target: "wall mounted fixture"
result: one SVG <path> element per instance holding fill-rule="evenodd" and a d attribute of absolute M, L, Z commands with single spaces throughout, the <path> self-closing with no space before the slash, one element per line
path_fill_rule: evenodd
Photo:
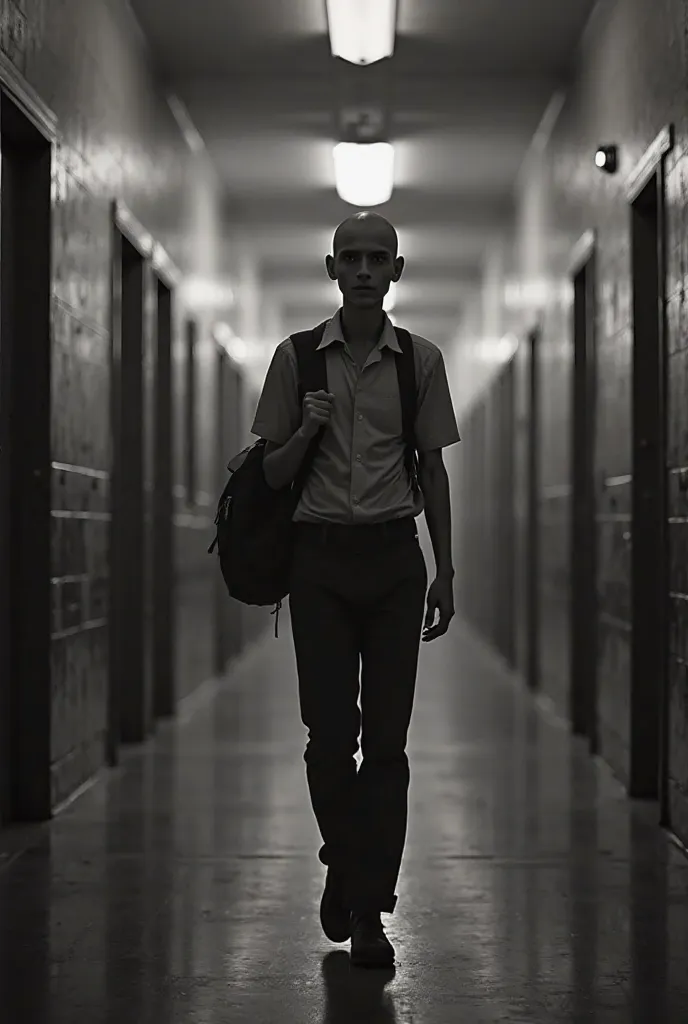
<path fill-rule="evenodd" d="M 384 142 L 370 143 L 357 143 L 341 142 L 334 146 L 333 152 L 336 190 L 340 197 L 349 204 L 360 207 L 371 207 L 386 203 L 391 197 L 394 185 L 394 149 L 392 145 Z"/>
<path fill-rule="evenodd" d="M 598 147 L 595 156 L 595 163 L 598 168 L 608 174 L 613 174 L 617 171 L 618 163 L 618 150 L 616 145 L 603 145 Z"/>
<path fill-rule="evenodd" d="M 397 0 L 325 0 L 331 50 L 333 55 L 353 64 L 367 65 L 392 56 L 394 52 L 397 20 Z"/>

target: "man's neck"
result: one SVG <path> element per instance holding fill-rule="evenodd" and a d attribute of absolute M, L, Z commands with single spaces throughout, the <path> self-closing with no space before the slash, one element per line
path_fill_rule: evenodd
<path fill-rule="evenodd" d="M 344 303 L 341 318 L 344 335 L 347 342 L 367 344 L 373 346 L 378 342 L 384 329 L 385 315 L 381 306 L 371 309 L 362 310 Z"/>

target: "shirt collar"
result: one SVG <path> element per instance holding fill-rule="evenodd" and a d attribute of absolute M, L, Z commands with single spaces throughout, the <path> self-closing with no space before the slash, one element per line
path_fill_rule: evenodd
<path fill-rule="evenodd" d="M 328 322 L 317 350 L 326 348 L 336 341 L 344 343 L 344 339 L 341 322 L 341 307 Z M 385 312 L 383 332 L 377 347 L 379 349 L 386 347 L 399 354 L 402 352 L 394 328 L 389 318 Z"/>

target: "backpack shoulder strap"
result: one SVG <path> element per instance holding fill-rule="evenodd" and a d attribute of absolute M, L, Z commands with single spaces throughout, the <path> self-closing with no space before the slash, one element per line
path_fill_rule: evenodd
<path fill-rule="evenodd" d="M 325 350 L 317 351 L 328 322 L 325 321 L 312 330 L 301 332 L 291 335 L 296 355 L 298 374 L 298 393 L 299 403 L 301 407 L 306 393 L 321 390 L 328 390 L 326 356 Z M 318 450 L 324 431 L 323 427 L 311 442 L 292 486 L 295 496 L 300 496 Z"/>
<path fill-rule="evenodd" d="M 402 350 L 401 355 L 396 355 L 396 365 L 402 412 L 403 435 L 407 445 L 415 451 L 416 446 L 415 437 L 415 421 L 418 401 L 413 341 L 409 332 L 396 326 L 395 331 L 400 346 Z"/>
<path fill-rule="evenodd" d="M 301 405 L 306 393 L 312 391 L 327 390 L 326 354 L 324 350 L 318 351 L 318 347 L 324 334 L 328 321 L 325 321 L 312 330 L 301 332 L 291 335 L 291 339 L 295 350 L 298 370 L 299 401 Z"/>
<path fill-rule="evenodd" d="M 419 490 L 419 474 L 415 432 L 415 424 L 418 402 L 414 349 L 412 338 L 409 331 L 395 326 L 395 332 L 402 351 L 395 358 L 402 414 L 402 429 L 405 446 L 405 464 L 414 492 Z"/>

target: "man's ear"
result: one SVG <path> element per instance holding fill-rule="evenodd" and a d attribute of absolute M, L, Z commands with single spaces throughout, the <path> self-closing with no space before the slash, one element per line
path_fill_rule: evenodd
<path fill-rule="evenodd" d="M 334 258 L 332 255 L 328 255 L 325 260 L 326 268 L 329 277 L 332 281 L 336 281 L 335 264 Z"/>
<path fill-rule="evenodd" d="M 404 258 L 400 256 L 395 259 L 394 264 L 394 273 L 392 279 L 395 283 L 399 281 L 402 275 L 404 269 L 405 263 Z"/>

